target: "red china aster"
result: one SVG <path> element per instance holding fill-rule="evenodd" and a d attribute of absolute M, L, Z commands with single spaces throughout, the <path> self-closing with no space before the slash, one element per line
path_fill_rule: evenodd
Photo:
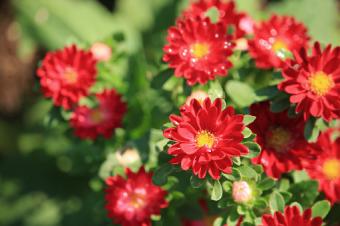
<path fill-rule="evenodd" d="M 146 173 L 143 167 L 136 173 L 132 172 L 130 169 L 126 169 L 126 179 L 118 175 L 117 176 L 109 177 L 106 181 L 107 186 L 105 198 L 107 203 L 105 207 L 108 212 L 108 217 L 113 219 L 114 223 L 120 224 L 123 226 L 151 226 L 151 221 L 150 219 L 151 215 L 159 215 L 162 208 L 166 208 L 168 204 L 165 198 L 167 192 L 160 187 L 153 184 L 152 181 L 152 173 Z"/>
<path fill-rule="evenodd" d="M 45 57 L 40 68 L 37 70 L 37 74 L 40 78 L 41 89 L 45 96 L 53 99 L 55 105 L 64 107 L 66 109 L 70 109 L 73 105 L 77 103 L 80 98 L 87 95 L 89 89 L 95 81 L 96 73 L 96 61 L 91 53 L 91 52 L 79 49 L 74 45 L 63 49 L 48 53 Z"/>
<path fill-rule="evenodd" d="M 262 226 L 291 226 L 295 225 L 302 226 L 320 226 L 324 223 L 323 222 L 321 217 L 318 217 L 312 218 L 312 209 L 307 209 L 302 214 L 297 206 L 287 206 L 284 211 L 284 213 L 278 212 L 277 212 L 273 215 L 271 215 L 267 214 L 262 217 Z"/>
<path fill-rule="evenodd" d="M 308 57 L 305 49 L 301 49 L 301 51 L 295 53 L 295 59 L 290 62 L 288 66 L 283 72 L 284 81 L 277 86 L 282 90 L 291 95 L 290 102 L 297 104 L 296 109 L 297 112 L 303 112 L 304 118 L 306 119 L 311 116 L 317 117 L 321 117 L 327 121 L 340 118 L 340 46 L 333 49 L 329 45 L 322 51 L 318 42 L 314 46 L 312 54 Z"/>
<path fill-rule="evenodd" d="M 249 17 L 244 13 L 240 13 L 235 10 L 235 2 L 232 0 L 228 1 L 220 0 L 199 0 L 197 1 L 192 1 L 192 2 L 187 10 L 185 10 L 183 14 L 185 18 L 196 17 L 207 18 L 207 13 L 210 9 L 214 8 L 218 11 L 219 17 L 218 22 L 224 23 L 222 24 L 227 27 L 231 26 L 234 30 L 234 35 L 237 39 L 243 36 L 252 30 L 249 27 Z"/>
<path fill-rule="evenodd" d="M 340 130 L 329 129 L 320 135 L 316 144 L 321 153 L 314 162 L 309 162 L 306 167 L 307 171 L 311 178 L 317 180 L 319 183 L 319 188 L 325 193 L 327 198 L 333 203 L 337 202 L 340 203 L 340 135 Z M 332 139 L 337 138 L 334 140 Z"/>
<path fill-rule="evenodd" d="M 257 135 L 255 139 L 256 141 L 262 148 L 260 155 L 251 160 L 253 163 L 262 165 L 266 174 L 269 176 L 276 178 L 280 178 L 282 173 L 288 172 L 292 170 L 298 170 L 302 169 L 302 159 L 310 158 L 307 148 L 308 144 L 304 137 L 304 127 L 305 123 L 302 117 L 289 118 L 286 111 L 278 113 L 271 113 L 269 107 L 269 102 L 261 102 L 263 103 L 253 104 L 250 108 L 250 114 L 256 116 L 256 120 L 248 127 Z"/>
<path fill-rule="evenodd" d="M 175 68 L 175 77 L 184 77 L 191 86 L 197 83 L 204 84 L 209 80 L 213 80 L 217 76 L 227 76 L 227 70 L 232 66 L 231 62 L 226 58 L 232 54 L 232 49 L 233 45 L 230 41 L 229 37 L 226 33 L 226 28 L 220 23 L 212 24 L 209 19 L 193 18 L 187 18 L 189 19 L 178 20 L 177 26 L 169 27 L 167 39 L 168 43 L 163 49 L 165 53 L 163 57 L 163 60 L 168 63 L 170 68 Z"/>
<path fill-rule="evenodd" d="M 88 138 L 91 139 L 95 139 L 97 136 L 102 135 L 106 138 L 110 138 L 115 128 L 117 128 L 121 126 L 122 119 L 126 111 L 126 104 L 122 100 L 120 95 L 114 90 L 106 90 L 101 93 L 95 95 L 98 102 L 98 106 L 92 109 L 86 106 L 80 106 L 76 108 L 71 117 L 70 122 L 71 125 L 74 129 L 75 134 L 79 137 L 84 139 Z"/>
<path fill-rule="evenodd" d="M 248 154 L 248 149 L 241 143 L 243 139 L 242 131 L 245 127 L 243 123 L 243 115 L 236 115 L 232 106 L 222 110 L 222 100 L 218 98 L 212 104 L 210 99 L 206 98 L 201 105 L 196 99 L 191 101 L 190 105 L 183 106 L 180 110 L 180 116 L 172 115 L 169 117 L 174 126 L 165 130 L 163 135 L 167 138 L 175 142 L 168 150 L 168 153 L 173 156 L 171 164 L 180 164 L 183 170 L 187 170 L 191 168 L 194 174 L 200 178 L 204 178 L 208 171 L 212 178 L 219 179 L 221 172 L 227 173 L 231 173 L 232 169 L 232 157 L 244 155 Z"/>
<path fill-rule="evenodd" d="M 255 59 L 256 65 L 259 68 L 269 69 L 270 68 L 280 68 L 284 66 L 287 56 L 291 54 L 294 50 L 298 50 L 303 47 L 306 47 L 310 36 L 307 35 L 307 30 L 304 25 L 298 22 L 292 17 L 284 16 L 280 16 L 274 15 L 267 21 L 262 22 L 257 26 L 255 26 L 254 33 L 254 38 L 249 41 L 249 52 L 251 56 Z"/>

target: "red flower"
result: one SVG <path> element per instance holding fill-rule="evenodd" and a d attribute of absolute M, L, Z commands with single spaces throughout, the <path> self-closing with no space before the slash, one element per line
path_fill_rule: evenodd
<path fill-rule="evenodd" d="M 321 217 L 312 218 L 312 210 L 310 209 L 305 210 L 302 214 L 297 206 L 287 206 L 285 209 L 284 214 L 280 213 L 282 212 L 277 212 L 273 215 L 264 215 L 262 218 L 262 226 L 291 226 L 295 225 L 302 226 L 320 226 L 323 224 L 322 219 Z"/>
<path fill-rule="evenodd" d="M 46 97 L 52 98 L 56 106 L 61 106 L 67 109 L 71 109 L 72 105 L 77 103 L 80 98 L 87 95 L 89 89 L 95 81 L 96 73 L 96 61 L 90 52 L 79 49 L 74 45 L 63 49 L 48 53 L 45 57 L 40 68 L 37 71 L 37 75 L 41 78 L 40 82 L 42 91 Z"/>
<path fill-rule="evenodd" d="M 163 135 L 167 138 L 175 142 L 168 150 L 168 153 L 174 157 L 171 161 L 172 164 L 180 164 L 182 169 L 185 170 L 192 168 L 193 173 L 203 179 L 208 171 L 213 179 L 219 179 L 221 172 L 227 173 L 231 173 L 232 169 L 232 157 L 244 155 L 248 153 L 248 149 L 241 143 L 243 139 L 242 131 L 245 127 L 243 123 L 243 115 L 236 115 L 232 107 L 228 107 L 222 111 L 222 100 L 218 98 L 212 103 L 207 97 L 201 105 L 196 99 L 191 101 L 190 105 L 183 106 L 180 110 L 180 116 L 172 115 L 169 117 L 174 126 L 165 130 Z"/>
<path fill-rule="evenodd" d="M 313 49 L 313 53 L 309 56 L 307 56 L 306 49 L 302 49 L 299 53 L 295 53 L 295 60 L 291 61 L 288 66 L 283 72 L 284 81 L 277 86 L 282 90 L 291 95 L 290 102 L 297 104 L 296 109 L 297 112 L 303 112 L 305 120 L 310 116 L 321 117 L 328 121 L 340 118 L 340 46 L 333 49 L 329 45 L 322 51 L 318 42 L 316 42 Z"/>
<path fill-rule="evenodd" d="M 307 171 L 311 178 L 317 180 L 319 183 L 319 188 L 325 193 L 327 198 L 333 203 L 338 202 L 340 203 L 340 136 L 339 138 L 340 129 L 330 129 L 320 135 L 316 144 L 316 148 L 320 151 L 320 154 L 314 162 L 310 162 L 306 165 Z M 337 139 L 333 140 L 334 136 Z"/>
<path fill-rule="evenodd" d="M 219 16 L 218 22 L 222 22 L 225 27 L 229 26 L 234 29 L 234 37 L 239 38 L 249 32 L 249 25 L 244 26 L 246 21 L 247 20 L 241 20 L 246 18 L 249 19 L 245 13 L 240 13 L 236 12 L 235 7 L 235 2 L 232 0 L 228 1 L 218 0 L 200 0 L 198 1 L 192 1 L 189 7 L 183 14 L 185 18 L 196 17 L 206 18 L 206 14 L 210 9 L 215 8 L 218 10 Z"/>
<path fill-rule="evenodd" d="M 106 138 L 110 138 L 115 128 L 117 128 L 121 126 L 122 119 L 126 111 L 126 104 L 122 100 L 120 95 L 114 90 L 106 90 L 101 93 L 95 95 L 99 105 L 95 108 L 90 108 L 86 106 L 80 106 L 76 108 L 71 117 L 70 122 L 71 126 L 75 129 L 75 135 L 81 138 L 86 139 L 86 138 L 95 139 L 97 136 L 102 135 Z"/>
<path fill-rule="evenodd" d="M 165 198 L 167 192 L 152 183 L 152 173 L 146 173 L 143 167 L 136 173 L 132 172 L 130 169 L 126 169 L 126 179 L 118 175 L 117 176 L 109 177 L 106 181 L 107 186 L 105 198 L 107 203 L 105 207 L 107 209 L 109 218 L 113 219 L 114 222 L 123 226 L 147 226 L 151 225 L 150 215 L 159 215 L 162 208 L 166 208 L 168 204 Z"/>
<path fill-rule="evenodd" d="M 306 46 L 308 42 L 309 38 L 307 34 L 307 30 L 303 24 L 299 23 L 292 17 L 282 16 L 278 16 L 274 15 L 267 21 L 260 23 L 259 26 L 255 26 L 254 33 L 254 39 L 249 41 L 249 52 L 251 56 L 255 59 L 256 65 L 259 68 L 269 69 L 270 68 L 279 68 L 284 66 L 287 55 L 294 51 Z"/>
<path fill-rule="evenodd" d="M 169 27 L 167 39 L 169 43 L 163 49 L 165 53 L 162 59 L 169 64 L 169 67 L 175 69 L 175 76 L 180 77 L 184 77 L 189 85 L 193 85 L 197 83 L 204 84 L 209 80 L 214 80 L 216 75 L 221 76 L 227 76 L 227 69 L 232 66 L 231 62 L 226 58 L 232 54 L 232 49 L 233 45 L 230 41 L 229 37 L 226 33 L 226 28 L 220 23 L 212 24 L 209 19 L 192 18 L 177 21 L 177 26 Z"/>
<path fill-rule="evenodd" d="M 249 128 L 257 135 L 255 139 L 256 141 L 262 148 L 260 155 L 251 160 L 253 163 L 262 165 L 266 174 L 269 176 L 276 178 L 280 178 L 282 173 L 288 172 L 292 170 L 298 170 L 302 169 L 302 160 L 305 159 L 312 157 L 311 156 L 307 148 L 308 144 L 304 137 L 304 121 L 302 117 L 289 118 L 286 111 L 279 113 L 273 113 L 269 111 L 269 102 L 264 102 L 252 105 L 249 112 L 257 118 L 253 123 L 249 125 Z"/>

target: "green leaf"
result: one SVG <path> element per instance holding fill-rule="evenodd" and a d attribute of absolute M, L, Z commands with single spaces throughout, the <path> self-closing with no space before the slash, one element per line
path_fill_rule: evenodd
<path fill-rule="evenodd" d="M 244 215 L 248 212 L 246 207 L 242 205 L 238 205 L 237 208 L 237 212 L 240 216 Z"/>
<path fill-rule="evenodd" d="M 229 181 L 224 181 L 222 184 L 223 189 L 225 192 L 229 192 L 232 188 L 232 183 Z"/>
<path fill-rule="evenodd" d="M 193 174 L 190 178 L 190 182 L 192 187 L 195 188 L 199 188 L 204 184 L 205 180 L 200 179 L 194 175 Z"/>
<path fill-rule="evenodd" d="M 302 181 L 298 183 L 291 184 L 291 185 L 288 191 L 293 195 L 291 199 L 291 202 L 299 202 L 304 208 L 308 208 L 313 204 L 319 193 L 318 190 L 318 182 L 309 180 L 310 181 Z"/>
<path fill-rule="evenodd" d="M 307 121 L 307 122 L 304 129 L 304 135 L 306 139 L 309 142 L 315 142 L 317 139 L 319 135 L 320 131 L 318 127 L 316 127 L 316 119 L 312 117 Z"/>
<path fill-rule="evenodd" d="M 253 89 L 247 84 L 239 81 L 233 80 L 230 81 L 226 83 L 226 91 L 228 95 L 234 103 L 240 107 L 246 107 L 250 105 L 254 102 L 256 101 L 256 95 Z"/>
<path fill-rule="evenodd" d="M 281 112 L 289 108 L 290 104 L 289 99 L 287 98 L 282 98 L 284 99 L 275 100 L 271 103 L 270 107 L 270 111 L 276 113 Z"/>
<path fill-rule="evenodd" d="M 246 126 L 250 124 L 255 121 L 256 117 L 251 115 L 244 115 L 243 120 L 244 125 L 246 125 Z"/>
<path fill-rule="evenodd" d="M 223 224 L 223 218 L 221 217 L 219 217 L 215 219 L 213 223 L 213 226 L 222 226 Z"/>
<path fill-rule="evenodd" d="M 287 191 L 289 188 L 290 183 L 288 179 L 283 178 L 283 179 L 280 180 L 279 189 L 281 191 Z"/>
<path fill-rule="evenodd" d="M 265 201 L 267 200 L 263 198 L 260 198 L 256 199 L 256 200 L 254 204 L 255 208 L 262 209 L 266 209 L 268 205 L 267 201 Z"/>
<path fill-rule="evenodd" d="M 234 206 L 235 204 L 232 198 L 230 197 L 226 198 L 224 198 L 218 201 L 218 205 L 217 203 L 218 208 L 228 208 L 226 207 Z"/>
<path fill-rule="evenodd" d="M 253 179 L 257 180 L 258 179 L 258 175 L 256 171 L 249 166 L 245 165 L 242 166 L 238 168 L 238 169 L 240 173 L 242 178 L 246 178 Z"/>
<path fill-rule="evenodd" d="M 281 194 L 277 192 L 273 192 L 270 196 L 269 203 L 270 209 L 271 207 L 272 212 L 274 212 L 278 211 L 283 212 L 285 205 L 284 199 L 282 195 Z"/>
<path fill-rule="evenodd" d="M 162 88 L 164 84 L 165 84 L 168 79 L 170 79 L 173 74 L 173 70 L 172 69 L 168 69 L 163 71 L 162 71 L 152 79 L 151 83 L 151 87 L 154 88 L 158 89 Z"/>
<path fill-rule="evenodd" d="M 255 91 L 257 92 L 255 92 L 257 96 L 257 101 L 261 101 L 268 100 L 272 98 L 278 94 L 279 92 L 276 85 L 275 86 L 271 86 L 262 88 L 258 90 Z"/>
<path fill-rule="evenodd" d="M 306 181 L 310 179 L 307 173 L 305 172 L 307 171 L 302 170 L 300 171 L 294 171 L 292 174 L 293 178 L 295 183 L 298 183 L 302 181 Z"/>
<path fill-rule="evenodd" d="M 259 185 L 258 183 L 258 188 L 259 188 L 263 191 L 268 190 L 275 186 L 276 182 L 273 179 L 269 178 L 265 178 L 264 180 L 260 181 Z"/>
<path fill-rule="evenodd" d="M 173 172 L 174 168 L 172 165 L 168 164 L 165 164 L 161 166 L 154 172 L 152 179 L 154 184 L 160 186 L 161 186 L 167 183 L 168 177 L 169 175 Z"/>
<path fill-rule="evenodd" d="M 261 147 L 256 143 L 252 142 L 244 142 L 243 144 L 248 147 L 249 153 L 249 154 L 244 157 L 250 158 L 253 158 L 257 156 L 261 151 Z"/>
<path fill-rule="evenodd" d="M 233 170 L 231 174 L 227 174 L 223 173 L 222 175 L 227 179 L 231 181 L 237 181 L 241 179 L 241 176 L 239 171 L 237 170 L 239 169 L 233 168 Z"/>
<path fill-rule="evenodd" d="M 325 218 L 328 214 L 331 208 L 331 206 L 330 202 L 326 200 L 322 200 L 322 201 L 317 202 L 313 205 L 312 210 L 312 216 L 314 217 L 318 217 Z"/>
<path fill-rule="evenodd" d="M 280 194 L 284 197 L 285 203 L 288 203 L 292 197 L 292 194 L 290 192 L 284 191 L 280 191 Z"/>
<path fill-rule="evenodd" d="M 217 201 L 221 199 L 222 197 L 222 195 L 223 193 L 221 184 L 219 180 L 216 180 L 214 183 L 213 188 L 211 192 L 211 200 Z"/>
<path fill-rule="evenodd" d="M 210 19 L 212 23 L 217 23 L 219 19 L 219 10 L 215 7 L 211 7 L 207 12 L 206 10 L 205 16 L 209 18 Z"/>
<path fill-rule="evenodd" d="M 247 127 L 245 127 L 245 128 L 242 132 L 242 133 L 245 139 L 246 138 L 247 138 L 251 136 L 252 135 L 252 131 Z"/>
<path fill-rule="evenodd" d="M 221 86 L 220 82 L 217 80 L 213 80 L 215 81 L 210 81 L 209 83 L 209 87 L 208 94 L 212 101 L 213 101 L 217 98 L 224 98 L 225 95 L 222 87 Z"/>

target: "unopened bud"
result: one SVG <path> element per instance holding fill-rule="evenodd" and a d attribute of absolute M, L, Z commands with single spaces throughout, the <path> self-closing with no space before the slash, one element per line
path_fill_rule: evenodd
<path fill-rule="evenodd" d="M 99 43 L 94 43 L 91 48 L 91 51 L 94 57 L 97 61 L 106 61 L 110 60 L 112 53 L 112 48 L 107 45 L 103 43 L 101 43 L 97 42 Z"/>
<path fill-rule="evenodd" d="M 232 192 L 232 196 L 234 201 L 238 203 L 244 203 L 248 202 L 253 198 L 251 186 L 250 188 L 249 184 L 245 181 L 239 181 L 233 183 Z"/>

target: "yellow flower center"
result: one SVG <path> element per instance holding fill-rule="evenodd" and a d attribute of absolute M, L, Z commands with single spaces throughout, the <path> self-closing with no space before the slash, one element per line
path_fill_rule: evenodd
<path fill-rule="evenodd" d="M 191 53 L 195 58 L 200 59 L 206 56 L 209 52 L 209 45 L 205 43 L 196 43 L 192 45 L 190 49 Z"/>
<path fill-rule="evenodd" d="M 215 138 L 213 134 L 207 131 L 204 130 L 197 134 L 196 139 L 196 143 L 197 147 L 201 148 L 201 147 L 205 146 L 209 148 L 212 148 L 214 144 L 215 140 Z"/>
<path fill-rule="evenodd" d="M 143 207 L 145 204 L 145 196 L 143 194 L 133 193 L 135 194 L 130 194 L 130 200 L 129 204 L 133 207 L 137 209 Z"/>
<path fill-rule="evenodd" d="M 321 70 L 320 72 L 310 75 L 309 80 L 310 88 L 312 92 L 319 96 L 323 96 L 324 95 L 334 86 L 334 82 L 332 78 L 323 72 Z"/>
<path fill-rule="evenodd" d="M 322 169 L 324 174 L 329 180 L 333 180 L 338 179 L 340 178 L 340 160 L 338 159 L 327 159 L 323 164 Z"/>
<path fill-rule="evenodd" d="M 290 52 L 289 51 L 288 46 L 287 47 L 286 43 L 279 39 L 278 39 L 273 43 L 272 48 L 272 49 L 279 58 L 284 59 L 288 56 L 287 55 L 286 53 Z"/>
<path fill-rule="evenodd" d="M 66 69 L 63 76 L 65 80 L 68 84 L 72 84 L 76 83 L 78 78 L 78 74 L 74 69 L 70 68 L 66 68 Z"/>
<path fill-rule="evenodd" d="M 95 109 L 93 110 L 92 110 L 90 114 L 90 118 L 92 122 L 97 124 L 103 121 L 104 117 L 103 113 L 101 113 L 103 112 L 99 110 L 101 109 Z"/>
<path fill-rule="evenodd" d="M 291 139 L 291 135 L 289 131 L 286 130 L 281 127 L 279 127 L 272 130 L 270 135 L 267 140 L 267 146 L 268 146 L 275 149 L 278 152 L 284 152 L 286 148 L 287 145 Z"/>

